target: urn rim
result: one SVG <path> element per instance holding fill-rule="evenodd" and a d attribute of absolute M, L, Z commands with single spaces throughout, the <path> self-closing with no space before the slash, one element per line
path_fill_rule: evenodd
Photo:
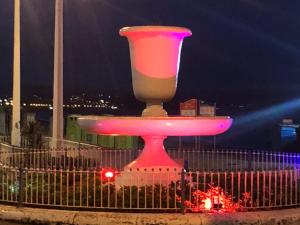
<path fill-rule="evenodd" d="M 165 35 L 171 34 L 178 35 L 182 37 L 185 37 L 193 35 L 192 34 L 191 30 L 187 28 L 183 27 L 173 26 L 134 26 L 130 27 L 122 27 L 124 28 L 120 29 L 119 34 L 122 36 L 128 36 L 132 34 L 167 34 Z"/>

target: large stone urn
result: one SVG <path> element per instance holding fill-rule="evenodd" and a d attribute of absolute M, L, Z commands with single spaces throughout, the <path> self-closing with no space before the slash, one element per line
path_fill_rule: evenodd
<path fill-rule="evenodd" d="M 189 29 L 180 27 L 154 26 L 136 26 L 134 27 L 125 27 L 120 30 L 120 35 L 128 38 L 130 49 L 133 88 L 136 98 L 141 101 L 146 103 L 146 109 L 143 109 L 142 116 L 167 116 L 167 112 L 163 108 L 163 102 L 167 102 L 173 98 L 175 94 L 177 85 L 177 77 L 179 69 L 182 42 L 184 38 L 192 34 Z"/>

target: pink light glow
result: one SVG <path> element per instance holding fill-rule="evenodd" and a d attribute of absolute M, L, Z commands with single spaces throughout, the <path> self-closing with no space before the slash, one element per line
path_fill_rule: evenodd
<path fill-rule="evenodd" d="M 100 116 L 90 117 L 91 116 L 86 117 L 82 116 L 78 120 L 79 125 L 91 132 L 110 135 L 115 134 L 124 135 L 141 136 L 200 136 L 221 134 L 229 129 L 232 123 L 232 119 L 228 117 L 157 117 L 143 117 L 145 118 L 137 117 L 104 117 Z"/>
<path fill-rule="evenodd" d="M 100 134 L 116 134 L 125 135 L 142 136 L 145 142 L 144 149 L 137 159 L 132 162 L 125 167 L 125 170 L 135 169 L 156 168 L 174 168 L 179 169 L 182 167 L 172 160 L 166 152 L 162 141 L 168 136 L 173 136 L 214 135 L 222 133 L 229 129 L 233 121 L 228 117 L 141 117 L 93 117 L 89 116 L 85 117 L 84 116 L 77 119 L 80 126 L 88 131 Z"/>
<path fill-rule="evenodd" d="M 182 167 L 181 166 L 171 159 L 169 155 L 167 154 L 163 145 L 163 142 L 166 137 L 162 136 L 143 136 L 142 138 L 144 139 L 145 143 L 144 149 L 137 159 L 132 162 L 125 167 L 125 170 L 133 169 L 154 168 L 177 168 L 178 170 Z"/>
<path fill-rule="evenodd" d="M 191 35 L 191 31 L 185 28 L 178 27 L 144 26 L 142 27 L 136 27 L 124 28 L 120 30 L 120 35 L 128 37 L 130 44 L 132 63 L 132 67 L 140 73 L 146 76 L 160 78 L 168 78 L 177 75 L 179 69 L 180 55 L 182 42 L 184 37 Z"/>

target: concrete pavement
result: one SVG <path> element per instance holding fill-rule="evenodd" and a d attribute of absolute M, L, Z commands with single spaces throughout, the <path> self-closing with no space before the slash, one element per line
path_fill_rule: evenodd
<path fill-rule="evenodd" d="M 269 211 L 246 212 L 224 213 L 207 214 L 205 213 L 191 213 L 184 215 L 173 213 L 124 213 L 102 212 L 78 211 L 44 209 L 23 207 L 19 208 L 11 206 L 0 205 L 0 219 L 4 220 L 13 221 L 26 222 L 30 224 L 34 222 L 41 224 L 54 225 L 114 225 L 118 224 L 127 225 L 300 225 L 300 208 L 294 209 L 273 210 Z M 1 220 L 0 223 L 2 225 Z"/>

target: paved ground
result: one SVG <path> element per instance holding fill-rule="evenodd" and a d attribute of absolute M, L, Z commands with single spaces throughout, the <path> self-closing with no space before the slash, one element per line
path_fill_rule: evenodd
<path fill-rule="evenodd" d="M 300 208 L 276 210 L 249 212 L 225 213 L 210 214 L 200 213 L 188 214 L 184 215 L 172 213 L 123 213 L 101 212 L 76 211 L 33 208 L 19 207 L 0 205 L 0 219 L 12 221 L 26 221 L 28 225 L 33 221 L 44 224 L 86 225 L 114 225 L 118 224 L 127 225 L 179 225 L 255 225 L 300 225 Z M 5 224 L 0 221 L 0 225 L 12 225 L 10 224 Z"/>
<path fill-rule="evenodd" d="M 1 221 L 0 219 L 0 225 L 30 225 L 28 224 L 23 224 L 10 222 Z"/>

